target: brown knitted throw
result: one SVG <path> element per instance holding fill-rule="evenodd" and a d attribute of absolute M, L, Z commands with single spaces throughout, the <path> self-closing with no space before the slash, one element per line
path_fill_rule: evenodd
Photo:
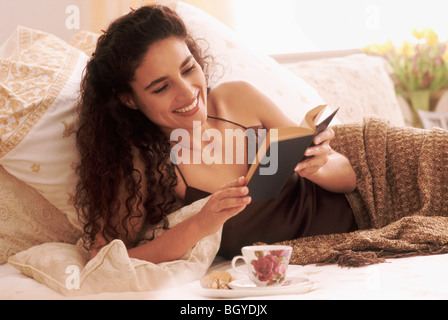
<path fill-rule="evenodd" d="M 317 236 L 281 242 L 294 247 L 291 264 L 320 264 L 337 263 L 341 266 L 355 267 L 382 262 L 387 258 L 394 258 L 408 256 L 448 253 L 448 131 L 440 129 L 426 130 L 391 126 L 388 121 L 368 117 L 362 124 L 352 124 L 335 126 L 336 137 L 332 143 L 333 148 L 349 158 L 357 174 L 357 190 L 346 195 L 352 207 L 360 230 L 350 233 Z"/>

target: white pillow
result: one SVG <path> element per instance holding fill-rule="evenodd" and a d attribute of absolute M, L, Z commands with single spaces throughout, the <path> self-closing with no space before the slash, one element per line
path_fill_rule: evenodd
<path fill-rule="evenodd" d="M 88 59 L 85 54 L 52 35 L 20 26 L 2 47 L 3 58 L 0 59 L 0 106 L 2 107 L 0 115 L 0 164 L 11 174 L 38 190 L 47 200 L 64 213 L 73 225 L 79 227 L 76 211 L 72 201 L 77 177 L 74 171 L 78 159 L 75 142 L 75 106 L 78 96 L 81 76 Z"/>
<path fill-rule="evenodd" d="M 177 2 L 176 11 L 186 24 L 194 39 L 205 39 L 209 47 L 208 53 L 214 57 L 218 64 L 216 75 L 215 84 L 227 81 L 238 80 L 245 80 L 252 83 L 269 97 L 292 119 L 300 123 L 307 111 L 316 106 L 325 103 L 314 89 L 299 77 L 280 65 L 273 59 L 267 56 L 259 54 L 245 45 L 235 32 L 216 19 L 199 9 L 183 2 Z"/>
<path fill-rule="evenodd" d="M 103 248 L 92 260 L 88 261 L 89 253 L 80 246 L 61 243 L 45 243 L 21 252 L 9 258 L 8 262 L 26 275 L 66 296 L 76 296 L 94 294 L 104 292 L 141 292 L 161 289 L 186 283 L 199 279 L 205 274 L 212 263 L 219 248 L 221 231 L 218 232 L 201 240 L 179 260 L 158 264 L 129 258 L 126 247 L 121 240 L 115 240 Z M 169 226 L 172 227 L 195 214 L 199 211 L 209 198 L 204 198 L 169 215 Z M 152 231 L 148 230 L 148 237 L 152 237 Z"/>

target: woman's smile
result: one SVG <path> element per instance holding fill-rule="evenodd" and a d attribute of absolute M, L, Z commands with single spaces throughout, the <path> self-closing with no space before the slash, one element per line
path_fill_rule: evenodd
<path fill-rule="evenodd" d="M 199 108 L 199 103 L 198 105 L 199 99 L 197 95 L 196 97 L 192 103 L 186 106 L 182 107 L 179 108 L 173 111 L 173 113 L 189 116 L 197 112 Z"/>

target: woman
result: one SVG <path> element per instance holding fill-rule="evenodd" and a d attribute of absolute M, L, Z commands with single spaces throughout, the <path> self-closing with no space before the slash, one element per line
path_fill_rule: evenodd
<path fill-rule="evenodd" d="M 244 176 L 247 171 L 247 164 L 234 161 L 229 164 L 211 163 L 205 159 L 174 165 L 170 157 L 173 146 L 182 142 L 170 141 L 172 131 L 182 128 L 193 136 L 197 130 L 202 135 L 212 131 L 221 133 L 224 138 L 226 130 L 261 127 L 268 129 L 283 126 L 296 126 L 270 100 L 250 84 L 243 82 L 226 83 L 212 89 L 208 89 L 208 66 L 199 47 L 189 35 L 181 19 L 171 10 L 162 6 L 148 6 L 132 12 L 114 22 L 99 39 L 95 53 L 88 65 L 83 79 L 77 140 L 81 159 L 78 169 L 80 180 L 77 189 L 76 202 L 93 258 L 104 245 L 114 239 L 121 239 L 127 244 L 129 256 L 156 263 L 178 259 L 204 237 L 214 233 L 223 227 L 221 255 L 229 257 L 239 252 L 241 246 L 258 241 L 272 242 L 317 234 L 352 231 L 356 226 L 352 212 L 343 194 L 354 189 L 356 182 L 355 174 L 346 158 L 332 150 L 329 143 L 335 134 L 330 128 L 315 138 L 315 146 L 307 150 L 308 159 L 299 164 L 280 197 L 271 201 L 251 204 Z M 136 246 L 144 225 L 166 221 L 166 216 L 180 206 L 212 194 L 210 198 L 199 213 L 165 232 L 161 236 L 142 246 Z M 183 150 L 201 150 L 211 142 L 202 140 L 183 144 Z M 226 146 L 224 140 L 217 148 Z"/>

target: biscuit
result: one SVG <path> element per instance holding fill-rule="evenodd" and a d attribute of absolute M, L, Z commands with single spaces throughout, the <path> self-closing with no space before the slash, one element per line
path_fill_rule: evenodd
<path fill-rule="evenodd" d="M 219 271 L 216 270 L 212 271 L 207 275 L 202 278 L 200 282 L 202 287 L 204 288 L 211 289 L 230 289 L 228 285 L 230 282 L 234 280 L 234 279 L 230 273 L 226 271 Z"/>

